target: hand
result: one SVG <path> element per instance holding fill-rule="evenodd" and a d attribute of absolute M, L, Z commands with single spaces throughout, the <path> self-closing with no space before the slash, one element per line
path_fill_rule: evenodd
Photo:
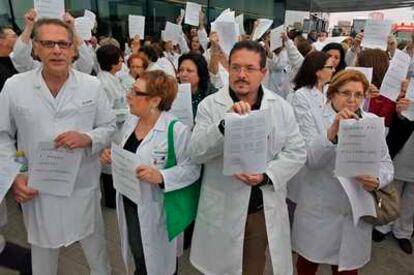
<path fill-rule="evenodd" d="M 12 186 L 12 190 L 15 201 L 19 203 L 24 203 L 32 199 L 38 195 L 38 190 L 33 189 L 27 186 L 28 184 L 28 176 L 23 174 L 18 174 L 20 175 L 17 175 Z"/>
<path fill-rule="evenodd" d="M 25 29 L 32 29 L 36 20 L 37 12 L 32 8 L 25 13 L 24 17 Z"/>
<path fill-rule="evenodd" d="M 375 177 L 363 175 L 361 176 L 356 177 L 356 180 L 361 184 L 364 189 L 368 191 L 372 191 L 378 188 L 379 186 L 379 179 Z"/>
<path fill-rule="evenodd" d="M 163 181 L 163 177 L 159 170 L 150 166 L 146 165 L 139 165 L 136 170 L 136 174 L 137 178 L 141 181 L 144 181 L 154 185 L 158 185 L 162 183 Z"/>
<path fill-rule="evenodd" d="M 362 33 L 358 33 L 355 38 L 353 42 L 353 46 L 356 51 L 357 49 L 357 52 L 359 52 L 361 45 L 362 40 L 364 36 L 364 33 L 360 32 Z"/>
<path fill-rule="evenodd" d="M 374 84 L 370 84 L 369 88 L 368 86 L 367 97 L 370 98 L 375 98 L 379 96 L 380 94 L 379 90 L 378 89 Z"/>
<path fill-rule="evenodd" d="M 70 13 L 66 12 L 65 13 L 63 16 L 63 21 L 67 24 L 72 28 L 73 31 L 75 26 L 75 21 L 73 17 Z"/>
<path fill-rule="evenodd" d="M 92 144 L 92 142 L 91 138 L 87 135 L 76 131 L 67 131 L 57 136 L 54 141 L 55 143 L 55 148 L 59 148 L 63 146 L 64 146 L 71 149 L 82 148 L 88 147 L 88 146 Z"/>
<path fill-rule="evenodd" d="M 405 97 L 409 84 L 409 80 L 403 80 L 401 83 L 400 89 L 400 93 L 398 97 L 398 98 L 402 98 Z"/>
<path fill-rule="evenodd" d="M 336 116 L 334 121 L 329 129 L 328 128 L 327 135 L 328 139 L 332 142 L 335 140 L 339 130 L 339 124 L 341 120 L 346 119 L 359 119 L 358 115 L 351 111 L 346 108 L 345 107 L 342 111 L 338 112 Z"/>
<path fill-rule="evenodd" d="M 396 106 L 396 111 L 400 116 L 401 114 L 401 112 L 406 111 L 409 107 L 410 103 L 411 103 L 409 99 L 405 98 L 401 98 L 397 101 Z"/>
<path fill-rule="evenodd" d="M 264 179 L 264 175 L 262 174 L 253 174 L 241 173 L 239 174 L 235 174 L 234 177 L 239 180 L 250 186 L 255 186 L 261 183 Z"/>
<path fill-rule="evenodd" d="M 249 103 L 243 101 L 239 101 L 232 106 L 230 110 L 240 115 L 246 114 L 250 113 L 251 109 L 251 107 Z"/>
<path fill-rule="evenodd" d="M 104 149 L 101 155 L 101 156 L 100 160 L 103 165 L 110 165 L 111 163 L 111 149 L 107 148 L 108 149 Z"/>

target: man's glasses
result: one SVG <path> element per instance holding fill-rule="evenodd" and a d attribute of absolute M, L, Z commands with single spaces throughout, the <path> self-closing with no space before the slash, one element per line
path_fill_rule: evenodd
<path fill-rule="evenodd" d="M 57 45 L 59 48 L 63 49 L 67 49 L 71 47 L 72 46 L 72 42 L 65 41 L 61 41 L 45 40 L 35 40 L 38 42 L 44 47 L 47 48 L 53 48 Z"/>

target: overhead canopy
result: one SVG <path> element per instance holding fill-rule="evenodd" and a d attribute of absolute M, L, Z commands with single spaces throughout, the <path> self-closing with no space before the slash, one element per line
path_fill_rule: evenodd
<path fill-rule="evenodd" d="M 314 12 L 343 12 L 360 11 L 364 11 L 395 8 L 412 7 L 414 6 L 414 0 L 287 0 L 286 3 L 287 7 L 285 8 L 288 10 L 309 11 Z"/>

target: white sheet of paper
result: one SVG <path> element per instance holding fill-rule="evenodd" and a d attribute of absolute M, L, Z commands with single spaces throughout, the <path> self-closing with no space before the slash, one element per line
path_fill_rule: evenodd
<path fill-rule="evenodd" d="M 77 33 L 82 40 L 90 40 L 92 36 L 91 29 L 91 22 L 89 18 L 83 17 L 79 17 L 75 19 L 75 28 Z"/>
<path fill-rule="evenodd" d="M 112 143 L 111 150 L 111 163 L 114 188 L 121 193 L 137 204 L 142 204 L 141 189 L 140 182 L 136 176 L 136 169 L 142 162 L 137 154 L 132 153 L 122 148 L 114 143 Z"/>
<path fill-rule="evenodd" d="M 407 77 L 408 70 L 410 63 L 410 56 L 407 54 L 397 49 L 391 61 L 380 88 L 380 93 L 391 100 L 395 102 L 400 93 L 401 83 Z"/>
<path fill-rule="evenodd" d="M 264 173 L 267 167 L 267 145 L 268 123 L 269 114 L 268 110 L 261 110 L 257 111 L 252 111 L 250 114 L 241 116 L 234 113 L 225 113 L 225 120 L 224 152 L 223 175 L 233 175 L 239 173 Z"/>
<path fill-rule="evenodd" d="M 272 30 L 271 29 L 270 37 L 271 35 L 270 42 L 270 51 L 273 51 L 278 48 L 283 46 L 283 42 L 281 37 L 282 31 L 283 33 L 285 29 L 284 25 L 282 25 Z"/>
<path fill-rule="evenodd" d="M 218 21 L 220 22 L 212 22 L 211 27 L 212 31 L 216 31 L 218 33 L 219 39 L 219 44 L 224 53 L 228 56 L 235 43 L 237 42 L 238 35 L 238 26 L 236 23 L 232 22 Z"/>
<path fill-rule="evenodd" d="M 354 178 L 350 178 L 338 177 L 338 178 L 348 197 L 352 210 L 354 225 L 357 226 L 360 218 L 364 216 L 370 216 L 377 217 L 375 206 L 375 202 L 373 196 L 361 186 L 361 184 L 357 182 Z"/>
<path fill-rule="evenodd" d="M 145 30 L 145 16 L 135 15 L 129 15 L 128 18 L 129 36 L 130 38 L 134 38 L 137 35 L 139 35 L 140 39 L 143 39 L 144 38 Z"/>
<path fill-rule="evenodd" d="M 166 25 L 164 30 L 162 39 L 165 41 L 172 41 L 173 43 L 177 43 L 181 38 L 182 32 L 182 28 L 180 25 L 169 22 L 166 22 Z"/>
<path fill-rule="evenodd" d="M 170 112 L 178 118 L 178 120 L 192 128 L 194 124 L 193 119 L 192 101 L 191 84 L 187 83 L 183 83 L 185 84 L 179 84 L 178 86 L 178 90 L 177 95 L 171 107 Z"/>
<path fill-rule="evenodd" d="M 259 21 L 257 28 L 256 28 L 252 39 L 253 41 L 256 40 L 260 39 L 271 26 L 273 22 L 274 21 L 270 19 L 266 19 L 262 18 L 263 19 L 258 19 Z"/>
<path fill-rule="evenodd" d="M 228 9 L 223 10 L 221 14 L 213 21 L 215 22 L 234 22 L 235 20 L 235 13 L 230 10 L 230 8 L 226 8 Z"/>
<path fill-rule="evenodd" d="M 69 196 L 72 194 L 79 170 L 84 149 L 74 149 L 72 150 L 63 148 L 55 149 L 53 142 L 40 142 L 35 156 L 29 166 L 29 179 L 28 186 L 38 190 L 43 193 L 59 196 Z"/>
<path fill-rule="evenodd" d="M 65 0 L 34 0 L 34 9 L 36 10 L 37 14 L 37 18 L 56 18 L 62 20 L 64 13 L 65 8 L 64 1 Z"/>
<path fill-rule="evenodd" d="M 201 5 L 196 3 L 191 2 L 187 2 L 186 5 L 185 14 L 185 18 L 184 23 L 190 25 L 199 27 L 199 18 L 201 9 Z"/>
<path fill-rule="evenodd" d="M 84 13 L 84 17 L 88 19 L 89 19 L 91 27 L 89 28 L 93 29 L 94 26 L 96 21 L 96 16 L 94 12 L 93 14 L 93 12 L 86 9 L 85 9 Z"/>
<path fill-rule="evenodd" d="M 4 161 L 0 162 L 0 203 L 2 202 L 4 198 L 11 186 L 16 176 L 19 172 L 21 164 L 17 163 L 13 161 L 3 162 Z"/>
<path fill-rule="evenodd" d="M 338 143 L 336 151 L 335 172 L 335 176 L 348 177 L 354 177 L 363 175 L 367 175 L 375 177 L 379 177 L 379 173 L 382 145 L 382 140 L 385 134 L 384 118 L 376 117 L 366 118 L 358 120 L 353 119 L 341 120 L 338 136 Z"/>
<path fill-rule="evenodd" d="M 236 23 L 238 23 L 239 27 L 239 34 L 241 35 L 245 35 L 244 22 L 244 16 L 245 15 L 241 14 L 236 17 L 235 18 Z"/>
<path fill-rule="evenodd" d="M 373 68 L 371 67 L 347 67 L 344 69 L 349 70 L 356 70 L 364 74 L 370 84 L 372 82 Z"/>
<path fill-rule="evenodd" d="M 402 112 L 402 115 L 408 119 L 412 121 L 414 121 L 414 78 L 413 76 L 410 80 L 405 97 L 406 98 L 410 100 L 410 104 L 408 110 Z"/>
<path fill-rule="evenodd" d="M 388 20 L 382 20 L 384 21 L 376 20 L 367 20 L 364 30 L 364 36 L 362 40 L 361 46 L 365 48 L 377 48 L 381 49 L 385 51 L 387 47 L 387 38 L 391 31 L 392 25 L 392 21 Z"/>
<path fill-rule="evenodd" d="M 325 44 L 332 43 L 340 43 L 347 38 L 349 37 L 347 36 L 337 36 L 333 37 L 327 37 L 325 41 L 324 42 Z"/>

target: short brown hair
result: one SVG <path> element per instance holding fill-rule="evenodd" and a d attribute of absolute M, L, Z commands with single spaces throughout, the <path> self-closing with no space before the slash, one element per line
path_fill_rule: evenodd
<path fill-rule="evenodd" d="M 146 81 L 146 85 L 147 93 L 152 97 L 160 97 L 161 101 L 158 107 L 159 111 L 166 111 L 170 110 L 172 104 L 177 94 L 177 83 L 176 79 L 168 75 L 160 70 L 155 70 L 153 71 L 146 72 L 139 78 Z"/>
<path fill-rule="evenodd" d="M 389 65 L 389 58 L 388 54 L 384 51 L 380 49 L 364 49 L 359 55 L 357 61 L 357 65 L 363 67 L 373 67 L 372 83 L 378 88 L 380 88 L 384 77 L 388 69 Z"/>
<path fill-rule="evenodd" d="M 362 83 L 364 91 L 364 95 L 365 97 L 369 86 L 369 83 L 364 74 L 359 71 L 355 70 L 343 70 L 339 72 L 338 72 L 332 79 L 328 89 L 327 94 L 328 99 L 331 99 L 333 95 L 337 93 L 339 88 L 351 81 L 355 82 L 359 82 Z"/>
<path fill-rule="evenodd" d="M 141 59 L 143 63 L 143 67 L 145 71 L 146 70 L 149 64 L 148 58 L 143 54 L 143 53 L 139 52 L 138 53 L 130 55 L 127 61 L 127 64 L 128 68 L 130 67 L 133 59 Z"/>
<path fill-rule="evenodd" d="M 52 18 L 43 18 L 38 20 L 37 20 L 33 28 L 33 39 L 35 40 L 39 40 L 39 31 L 38 33 L 39 28 L 45 25 L 52 25 L 59 26 L 63 28 L 67 31 L 69 39 L 70 42 L 74 42 L 74 32 L 70 26 L 61 20 Z"/>

